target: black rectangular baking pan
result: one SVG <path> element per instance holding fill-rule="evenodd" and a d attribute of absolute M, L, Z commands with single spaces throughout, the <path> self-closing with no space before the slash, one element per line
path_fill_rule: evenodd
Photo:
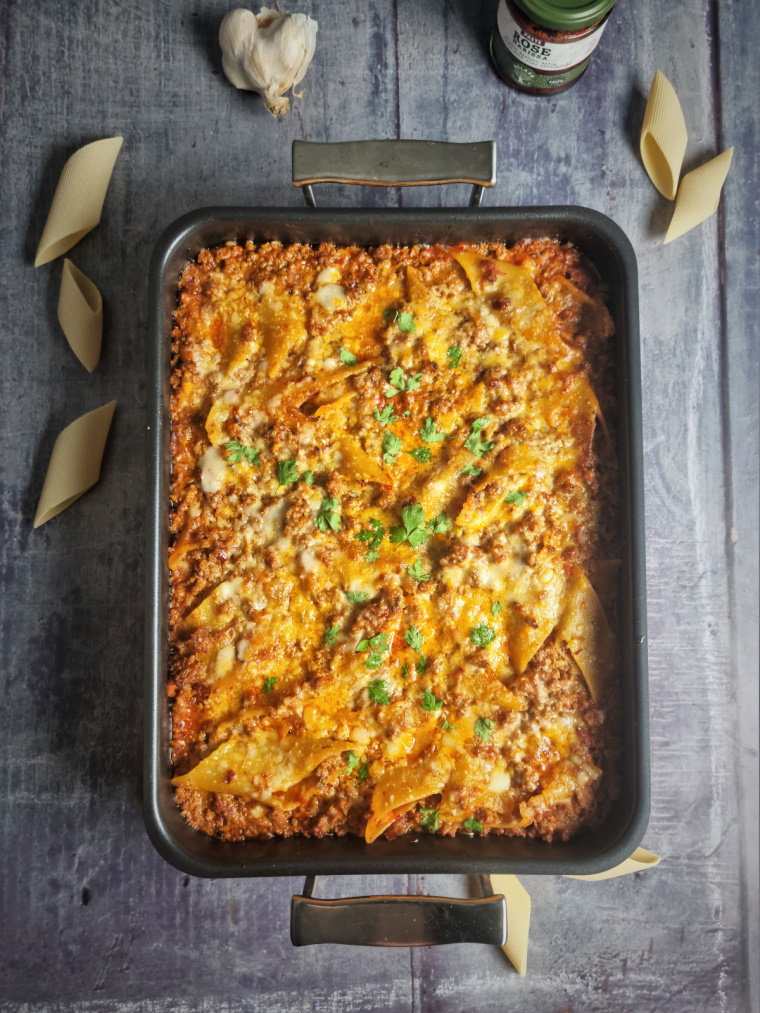
<path fill-rule="evenodd" d="M 149 362 L 149 447 L 146 651 L 145 819 L 150 838 L 163 857 L 179 869 L 195 876 L 228 877 L 387 873 L 492 873 L 582 875 L 608 870 L 629 856 L 642 839 L 650 811 L 641 407 L 636 257 L 630 243 L 616 223 L 592 209 L 572 206 L 471 208 L 377 209 L 215 207 L 195 211 L 175 221 L 157 241 L 150 268 Z M 624 722 L 619 796 L 604 824 L 593 831 L 582 831 L 566 843 L 505 837 L 444 837 L 410 834 L 370 844 L 353 837 L 297 838 L 223 843 L 188 826 L 174 801 L 170 783 L 169 712 L 167 695 L 169 488 L 169 404 L 170 338 L 181 270 L 201 249 L 233 240 L 352 244 L 358 245 L 511 241 L 544 235 L 571 242 L 594 264 L 609 289 L 608 305 L 615 323 L 623 537 L 620 585 L 620 681 Z M 412 182 L 466 181 L 474 184 L 472 204 L 478 204 L 482 186 L 493 185 L 493 146 L 405 142 L 356 142 L 351 145 L 294 145 L 294 183 L 304 186 L 307 203 L 314 203 L 310 183 L 331 180 L 387 185 Z"/>

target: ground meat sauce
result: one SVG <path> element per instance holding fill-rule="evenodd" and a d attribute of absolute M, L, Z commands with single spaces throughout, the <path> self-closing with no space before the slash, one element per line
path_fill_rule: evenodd
<path fill-rule="evenodd" d="M 190 825 L 225 840 L 327 834 L 395 838 L 407 832 L 504 834 L 562 840 L 602 819 L 616 788 L 615 576 L 619 554 L 612 324 L 597 275 L 572 246 L 541 238 L 514 244 L 359 248 L 247 242 L 204 251 L 183 271 L 173 333 L 170 654 L 168 678 L 176 800 Z"/>

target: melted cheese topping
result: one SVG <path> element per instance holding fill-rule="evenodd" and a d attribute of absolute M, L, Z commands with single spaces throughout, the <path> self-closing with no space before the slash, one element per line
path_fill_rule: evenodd
<path fill-rule="evenodd" d="M 183 337 L 181 374 L 173 405 L 177 444 L 174 495 L 183 534 L 172 549 L 174 640 L 185 713 L 195 715 L 195 738 L 175 740 L 175 755 L 188 769 L 174 781 L 185 790 L 223 792 L 258 804 L 296 817 L 309 789 L 322 790 L 314 770 L 344 755 L 336 781 L 359 778 L 370 795 L 365 834 L 369 841 L 412 817 L 429 830 L 474 819 L 485 827 L 522 828 L 575 798 L 601 776 L 581 742 L 589 693 L 602 695 L 615 648 L 601 605 L 582 569 L 581 544 L 596 519 L 592 443 L 598 407 L 580 347 L 564 340 L 559 318 L 538 289 L 526 257 L 519 265 L 463 247 L 406 263 L 382 258 L 363 285 L 348 285 L 345 260 L 320 268 L 317 255 L 303 247 L 299 271 L 292 260 L 266 281 L 245 278 L 240 247 L 226 248 L 211 261 L 203 297 L 186 281 L 177 321 Z M 602 327 L 610 321 L 601 302 L 576 289 L 579 303 L 592 303 Z M 540 671 L 550 687 L 541 702 L 532 681 Z M 576 304 L 565 286 L 561 307 Z"/>

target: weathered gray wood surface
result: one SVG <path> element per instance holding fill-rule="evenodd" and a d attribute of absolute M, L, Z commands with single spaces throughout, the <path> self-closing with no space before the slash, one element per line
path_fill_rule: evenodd
<path fill-rule="evenodd" d="M 757 943 L 757 331 L 757 4 L 709 0 L 620 2 L 585 80 L 562 97 L 538 100 L 509 91 L 492 73 L 486 51 L 495 1 L 303 0 L 298 6 L 319 20 L 318 46 L 303 98 L 282 122 L 274 122 L 254 95 L 235 92 L 222 77 L 215 38 L 224 1 L 18 2 L 0 8 L 2 68 L 0 178 L 0 335 L 3 433 L 0 795 L 0 1005 L 6 1009 L 195 1011 L 347 1010 L 710 1011 L 741 1013 L 750 1008 L 749 931 Z M 219 203 L 292 204 L 301 200 L 288 184 L 291 139 L 340 140 L 380 136 L 499 141 L 499 183 L 488 204 L 581 203 L 610 214 L 635 243 L 641 274 L 654 808 L 645 844 L 664 856 L 659 869 L 601 884 L 526 877 L 534 902 L 529 975 L 519 979 L 498 950 L 467 945 L 427 950 L 292 949 L 287 936 L 288 902 L 298 880 L 190 882 L 159 859 L 144 834 L 140 812 L 146 280 L 148 255 L 161 228 L 188 209 Z M 71 255 L 104 292 L 107 324 L 102 363 L 90 377 L 72 356 L 54 318 L 61 262 L 36 270 L 30 265 L 61 165 L 80 143 L 117 132 L 125 137 L 100 226 Z M 732 143 L 737 149 L 720 214 L 673 246 L 660 245 L 670 208 L 648 183 L 636 155 L 647 85 L 660 67 L 681 97 L 690 135 L 687 168 Z M 120 403 L 100 485 L 37 533 L 30 527 L 52 443 L 60 429 L 79 414 L 115 397 Z M 356 191 L 322 187 L 323 204 L 461 204 L 464 188 Z M 366 878 L 321 883 L 321 893 L 465 892 L 463 878 Z"/>

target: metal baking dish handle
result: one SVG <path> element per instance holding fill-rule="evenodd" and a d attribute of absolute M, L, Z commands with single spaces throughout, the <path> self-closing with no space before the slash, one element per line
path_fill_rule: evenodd
<path fill-rule="evenodd" d="M 473 188 L 469 203 L 470 208 L 480 206 L 484 187 L 494 187 L 496 179 L 496 150 L 494 141 L 468 143 L 410 140 L 374 140 L 332 143 L 319 143 L 294 140 L 292 151 L 292 178 L 294 186 L 302 187 L 306 205 L 317 207 L 312 187 L 314 183 L 332 182 L 379 186 L 408 186 L 459 182 L 472 184 Z"/>
<path fill-rule="evenodd" d="M 483 897 L 474 899 L 462 899 L 426 896 L 377 896 L 322 900 L 313 897 L 316 876 L 308 876 L 302 894 L 293 896 L 291 902 L 291 940 L 294 947 L 322 943 L 369 946 L 424 946 L 468 942 L 503 946 L 507 937 L 507 910 L 504 895 L 494 895 L 489 876 L 478 876 Z"/>

